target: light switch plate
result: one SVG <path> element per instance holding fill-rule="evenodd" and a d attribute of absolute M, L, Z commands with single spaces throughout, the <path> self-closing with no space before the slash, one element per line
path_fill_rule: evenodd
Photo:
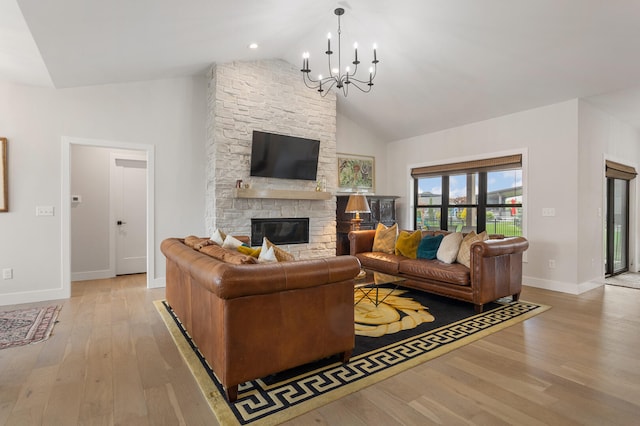
<path fill-rule="evenodd" d="M 54 216 L 54 206 L 37 206 L 36 209 L 36 216 Z"/>
<path fill-rule="evenodd" d="M 542 211 L 542 216 L 547 217 L 551 217 L 555 216 L 555 208 L 543 208 Z"/>

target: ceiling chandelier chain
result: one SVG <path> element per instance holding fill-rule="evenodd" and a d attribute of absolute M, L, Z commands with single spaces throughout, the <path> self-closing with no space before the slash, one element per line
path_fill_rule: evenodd
<path fill-rule="evenodd" d="M 370 92 L 377 72 L 377 46 L 373 44 L 373 56 L 372 65 L 369 69 L 369 76 L 366 81 L 355 77 L 360 63 L 358 59 L 358 45 L 354 42 L 354 59 L 351 63 L 355 66 L 352 72 L 350 65 L 343 70 L 341 64 L 341 17 L 344 13 L 344 8 L 337 8 L 333 11 L 338 18 L 338 38 L 337 42 L 338 46 L 337 57 L 338 67 L 333 69 L 331 58 L 334 52 L 331 49 L 331 33 L 328 34 L 326 55 L 328 59 L 329 76 L 323 78 L 322 75 L 318 75 L 317 81 L 310 76 L 309 59 L 309 52 L 303 52 L 303 63 L 301 71 L 303 74 L 303 80 L 306 86 L 312 89 L 316 89 L 323 98 L 334 87 L 341 89 L 344 96 L 346 97 L 350 86 L 353 86 L 365 93 Z"/>

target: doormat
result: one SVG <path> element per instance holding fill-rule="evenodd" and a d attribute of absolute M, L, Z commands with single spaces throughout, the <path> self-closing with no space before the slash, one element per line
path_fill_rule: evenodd
<path fill-rule="evenodd" d="M 50 335 L 56 322 L 61 306 L 56 305 L 45 307 L 29 308 L 10 311 L 0 312 L 0 349 L 4 349 L 43 341 L 47 339 Z"/>
<path fill-rule="evenodd" d="M 238 400 L 229 404 L 225 398 L 223 388 L 169 306 L 163 301 L 154 302 L 177 347 L 190 369 L 208 403 L 220 423 L 226 425 L 275 425 L 281 423 L 420 364 L 546 311 L 549 306 L 524 301 L 490 304 L 491 308 L 480 314 L 474 314 L 473 305 L 428 294 L 432 301 L 428 304 L 441 304 L 448 311 L 446 316 L 450 317 L 450 311 L 459 307 L 469 311 L 465 318 L 441 325 L 439 320 L 397 333 L 398 339 L 392 339 L 387 335 L 381 339 L 357 336 L 354 354 L 349 363 L 343 365 L 336 356 L 271 376 L 247 382 L 239 386 Z M 429 308 L 436 319 L 444 317 L 444 310 Z M 383 342 L 381 347 L 373 344 L 374 339 Z M 434 328 L 424 331 L 431 324 Z M 422 292 L 410 292 L 413 296 Z M 422 300 L 423 293 L 418 296 Z"/>

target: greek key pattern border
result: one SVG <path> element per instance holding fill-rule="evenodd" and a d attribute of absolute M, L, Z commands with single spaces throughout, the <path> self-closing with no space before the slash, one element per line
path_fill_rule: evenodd
<path fill-rule="evenodd" d="M 330 365 L 320 371 L 313 372 L 306 376 L 300 376 L 288 381 L 269 386 L 259 379 L 239 385 L 239 400 L 229 405 L 240 424 L 249 424 L 281 410 L 289 408 L 334 390 L 342 386 L 356 382 L 373 374 L 377 374 L 464 338 L 472 336 L 485 330 L 538 309 L 540 305 L 519 301 L 513 302 L 482 314 L 462 320 L 447 326 L 418 335 L 413 338 L 390 345 L 378 351 L 356 357 L 346 364 L 339 363 Z M 222 388 L 204 359 L 198 351 L 198 356 L 221 392 Z"/>

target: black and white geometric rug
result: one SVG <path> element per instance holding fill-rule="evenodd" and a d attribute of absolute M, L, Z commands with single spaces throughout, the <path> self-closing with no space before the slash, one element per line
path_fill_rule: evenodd
<path fill-rule="evenodd" d="M 349 363 L 343 364 L 336 358 L 329 358 L 305 366 L 240 385 L 236 402 L 228 403 L 224 396 L 223 388 L 167 304 L 162 301 L 154 302 L 184 359 L 189 366 L 212 410 L 221 424 L 258 425 L 276 425 L 417 365 L 546 311 L 550 307 L 525 301 L 494 303 L 486 307 L 484 313 L 476 315 L 471 304 L 410 290 L 402 292 L 402 297 L 419 302 L 433 316 L 434 320 L 399 330 L 381 337 L 356 336 L 356 347 Z M 405 302 L 389 302 L 397 305 L 401 323 L 405 316 L 417 316 L 410 311 L 413 307 Z"/>

